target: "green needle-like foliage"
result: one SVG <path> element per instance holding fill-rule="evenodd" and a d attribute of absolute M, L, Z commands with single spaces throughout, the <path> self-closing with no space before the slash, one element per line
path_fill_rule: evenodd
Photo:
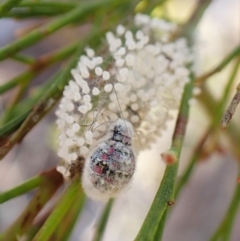
<path fill-rule="evenodd" d="M 42 173 L 41 175 L 41 179 L 42 179 L 38 190 L 22 213 L 10 227 L 6 230 L 1 239 L 3 241 L 12 241 L 16 240 L 16 237 L 21 237 L 32 224 L 32 223 L 34 219 L 44 206 L 54 194 L 56 192 L 63 182 L 63 178 L 55 169 L 48 172 Z M 23 189 L 23 186 L 19 186 L 17 189 Z M 17 191 L 15 188 L 15 194 Z M 25 191 L 29 191 L 26 188 Z M 20 192 L 18 191 L 17 195 Z"/>
<path fill-rule="evenodd" d="M 20 143 L 31 130 L 55 107 L 62 95 L 64 88 L 68 83 L 71 77 L 71 71 L 77 64 L 86 46 L 90 46 L 95 50 L 101 53 L 105 52 L 103 37 L 106 32 L 114 28 L 119 24 L 130 24 L 136 10 L 150 15 L 160 9 L 167 18 L 169 0 L 156 1 L 118 0 L 63 1 L 51 0 L 6 0 L 0 2 L 0 19 L 12 19 L 16 21 L 36 19 L 41 19 L 41 25 L 30 30 L 0 48 L 0 61 L 16 61 L 27 68 L 16 76 L 0 84 L 0 95 L 5 97 L 4 110 L 0 117 L 0 160 L 4 159 L 14 146 Z M 194 170 L 198 167 L 197 161 L 205 156 L 205 147 L 209 140 L 213 140 L 213 152 L 223 147 L 219 140 L 223 135 L 230 144 L 230 153 L 240 160 L 239 141 L 240 143 L 239 126 L 232 123 L 224 133 L 220 132 L 219 123 L 226 107 L 239 72 L 240 45 L 238 45 L 211 70 L 198 77 L 195 77 L 190 66 L 191 80 L 185 87 L 180 106 L 170 149 L 161 156 L 168 163 L 164 175 L 148 213 L 139 231 L 136 235 L 135 241 L 161 241 L 169 215 L 174 214 L 174 205 L 185 186 L 191 179 Z M 64 182 L 62 175 L 54 168 L 48 171 L 39 170 L 40 174 L 0 194 L 0 204 L 5 203 L 19 196 L 30 192 L 34 194 L 29 202 L 22 212 L 8 228 L 0 234 L 0 241 L 65 241 L 69 240 L 83 209 L 85 201 L 85 195 L 82 189 L 79 175 L 62 187 Z M 182 151 L 190 110 L 189 102 L 192 97 L 192 91 L 195 85 L 200 86 L 203 91 L 197 98 L 208 114 L 210 121 L 208 127 L 197 142 L 187 166 L 181 177 L 177 177 L 179 164 L 181 160 L 180 155 Z M 53 35 L 58 31 L 67 29 L 73 33 L 86 26 L 81 37 L 63 44 L 61 48 L 33 58 L 26 50 Z M 217 229 L 212 235 L 210 241 L 225 241 L 230 240 L 236 216 L 239 211 L 240 187 L 238 178 L 233 196 L 226 212 Z M 171 40 L 184 36 L 192 46 L 194 31 L 212 2 L 212 0 L 198 0 L 187 21 L 183 22 L 179 31 L 172 33 Z M 226 81 L 226 86 L 221 98 L 217 101 L 206 84 L 209 78 L 220 72 L 235 61 L 233 69 Z M 102 241 L 113 203 L 112 198 L 106 205 L 95 226 L 93 241 Z M 37 87 L 33 84 L 40 75 L 54 66 L 54 70 L 50 77 L 40 83 Z M 43 209 L 47 204 L 51 204 L 48 210 Z M 59 191 L 54 201 L 50 199 Z M 34 160 L 29 160 L 29 164 L 34 165 Z M 96 96 L 96 101 L 100 101 Z"/>
<path fill-rule="evenodd" d="M 44 225 L 39 231 L 33 240 L 36 241 L 44 241 L 51 240 L 52 235 L 54 240 L 65 240 L 68 236 L 72 228 L 72 226 L 76 220 L 77 215 L 81 209 L 83 205 L 84 201 L 84 196 L 78 179 L 72 182 L 66 191 L 63 195 L 58 204 L 47 220 Z M 63 220 L 64 220 L 64 227 L 61 228 Z"/>

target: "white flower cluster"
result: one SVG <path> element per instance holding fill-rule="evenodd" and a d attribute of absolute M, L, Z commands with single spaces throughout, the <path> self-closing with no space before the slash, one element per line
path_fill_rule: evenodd
<path fill-rule="evenodd" d="M 168 111 L 177 108 L 185 85 L 189 80 L 189 72 L 188 67 L 192 61 L 192 57 L 186 42 L 183 38 L 172 41 L 171 36 L 178 29 L 174 24 L 142 14 L 135 15 L 133 30 L 128 30 L 122 25 L 117 26 L 116 33 L 110 32 L 106 34 L 107 49 L 104 58 L 95 55 L 94 51 L 90 48 L 85 49 L 86 54 L 80 57 L 77 67 L 71 71 L 73 78 L 65 88 L 59 107 L 56 113 L 58 117 L 57 123 L 60 133 L 58 155 L 68 163 L 77 160 L 80 156 L 87 159 L 92 152 L 91 151 L 105 135 L 111 124 L 120 118 L 131 123 L 134 128 L 136 135 L 132 138 L 135 150 L 147 148 L 152 140 L 159 134 L 168 118 Z M 67 170 L 59 166 L 58 170 L 62 172 Z"/>

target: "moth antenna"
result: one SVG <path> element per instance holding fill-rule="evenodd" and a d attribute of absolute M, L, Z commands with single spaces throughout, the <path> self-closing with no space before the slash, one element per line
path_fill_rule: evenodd
<path fill-rule="evenodd" d="M 123 115 L 123 113 L 119 100 L 116 90 L 113 83 L 115 83 L 111 81 L 111 78 L 110 81 L 112 84 L 114 93 L 115 93 L 117 100 L 118 105 L 119 107 L 121 118 L 124 120 L 125 126 L 128 132 L 128 133 L 130 137 L 130 134 L 126 124 L 126 121 Z M 120 78 L 120 76 L 118 72 L 117 68 L 115 68 L 116 70 L 116 72 Z M 117 79 L 116 77 L 115 79 Z"/>
<path fill-rule="evenodd" d="M 141 149 L 143 149 L 143 148 L 140 137 L 139 136 L 138 131 L 135 131 L 135 132 L 137 136 L 137 138 L 139 142 Z"/>

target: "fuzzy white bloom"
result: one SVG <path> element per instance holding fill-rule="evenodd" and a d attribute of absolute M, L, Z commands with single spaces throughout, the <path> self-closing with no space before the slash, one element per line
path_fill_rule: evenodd
<path fill-rule="evenodd" d="M 94 150 L 99 147 L 109 141 L 109 129 L 120 119 L 133 126 L 134 130 L 130 138 L 136 154 L 140 150 L 147 149 L 165 127 L 166 121 L 170 118 L 168 114 L 169 110 L 178 108 L 184 87 L 189 80 L 189 66 L 192 62 L 192 56 L 185 39 L 181 38 L 170 42 L 172 33 L 177 29 L 175 24 L 141 14 L 137 14 L 134 20 L 136 31 L 126 30 L 124 26 L 119 25 L 114 33 L 109 31 L 106 35 L 108 58 L 112 57 L 112 61 L 105 63 L 102 57 L 98 56 L 89 47 L 85 49 L 86 55 L 81 56 L 77 67 L 71 71 L 73 78 L 65 88 L 59 107 L 56 113 L 58 117 L 57 123 L 60 133 L 58 155 L 70 164 L 80 158 L 87 160 L 83 174 L 83 181 L 85 190 L 93 189 L 94 196 L 98 196 L 101 191 L 100 184 L 89 187 L 89 182 L 92 186 L 93 179 L 89 173 L 93 163 L 89 164 Z M 123 186 L 113 181 L 110 188 L 105 188 L 108 197 L 114 196 Z M 64 168 L 58 168 L 59 172 L 64 173 Z M 65 171 L 65 176 L 69 176 L 69 170 Z"/>

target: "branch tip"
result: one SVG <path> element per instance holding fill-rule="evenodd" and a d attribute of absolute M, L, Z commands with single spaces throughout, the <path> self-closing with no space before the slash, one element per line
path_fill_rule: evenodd
<path fill-rule="evenodd" d="M 175 153 L 173 151 L 169 150 L 169 151 L 162 153 L 161 156 L 164 162 L 168 165 L 175 163 L 177 161 L 177 157 Z"/>
<path fill-rule="evenodd" d="M 226 129 L 232 118 L 240 101 L 240 84 L 238 84 L 236 88 L 236 92 L 230 103 L 221 120 L 220 124 L 222 129 Z"/>

